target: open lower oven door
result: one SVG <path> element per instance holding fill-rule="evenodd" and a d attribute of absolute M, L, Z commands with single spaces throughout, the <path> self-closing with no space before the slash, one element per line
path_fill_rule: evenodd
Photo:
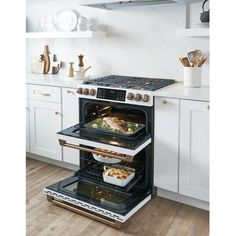
<path fill-rule="evenodd" d="M 75 173 L 75 176 L 65 179 L 59 182 L 44 188 L 44 192 L 47 196 L 48 200 L 49 201 L 57 205 L 68 209 L 73 211 L 104 223 L 116 228 L 120 228 L 122 224 L 126 221 L 136 212 L 151 199 L 151 194 L 138 191 L 128 192 L 120 191 L 116 189 L 110 188 L 103 185 L 99 185 L 95 183 L 88 180 L 82 178 Z"/>
<path fill-rule="evenodd" d="M 114 135 L 108 135 L 93 131 L 82 129 L 80 124 L 77 124 L 58 133 L 58 137 L 60 145 L 82 150 L 83 151 L 88 151 L 93 153 L 102 154 L 97 151 L 93 148 L 97 148 L 115 152 L 124 155 L 112 156 L 113 157 L 120 159 L 124 161 L 131 162 L 133 156 L 134 156 L 151 143 L 151 136 L 146 134 L 145 132 L 139 134 L 135 136 L 129 137 L 122 137 Z M 86 146 L 86 150 L 84 147 L 82 146 Z"/>

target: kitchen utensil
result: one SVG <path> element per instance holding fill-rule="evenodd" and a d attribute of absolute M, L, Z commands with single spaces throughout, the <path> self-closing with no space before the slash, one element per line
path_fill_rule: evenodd
<path fill-rule="evenodd" d="M 94 159 L 100 162 L 108 164 L 114 164 L 119 163 L 122 161 L 116 158 L 110 158 L 102 157 L 94 153 L 93 154 Z"/>
<path fill-rule="evenodd" d="M 210 13 L 208 12 L 210 11 L 208 8 L 208 11 L 205 11 L 205 5 L 208 0 L 204 0 L 204 1 L 202 5 L 202 9 L 203 11 L 200 15 L 200 21 L 203 22 L 209 22 L 210 18 L 209 17 Z"/>
<path fill-rule="evenodd" d="M 120 165 L 114 165 L 110 167 L 106 166 L 104 166 L 103 178 L 104 182 L 105 182 L 116 185 L 122 187 L 124 187 L 134 178 L 135 174 L 135 169 Z M 132 173 L 126 178 L 124 179 L 118 179 L 117 177 L 113 176 L 109 176 L 107 175 L 109 171 L 112 168 L 114 168 L 126 170 Z"/>
<path fill-rule="evenodd" d="M 69 62 L 69 75 L 67 76 L 72 77 L 74 77 L 74 71 L 73 66 L 74 62 Z"/>
<path fill-rule="evenodd" d="M 48 45 L 46 45 L 44 46 L 44 50 L 43 54 L 45 63 L 44 66 L 44 74 L 47 74 L 50 68 L 50 63 L 49 52 Z"/>
<path fill-rule="evenodd" d="M 56 30 L 59 31 L 69 32 L 74 30 L 76 28 L 78 20 L 78 17 L 76 12 L 72 10 L 67 10 L 65 9 L 57 11 L 53 18 L 53 24 Z"/>
<path fill-rule="evenodd" d="M 207 59 L 208 58 L 203 56 L 197 66 L 200 67 L 206 62 Z"/>
<path fill-rule="evenodd" d="M 50 68 L 48 72 L 48 74 L 54 74 L 58 73 L 61 67 L 61 62 L 55 61 L 54 62 L 55 58 L 55 54 L 49 54 L 50 62 Z"/>
<path fill-rule="evenodd" d="M 196 88 L 197 87 L 201 87 L 201 81 L 202 67 L 184 67 L 184 86 L 187 87 L 192 87 Z"/>
<path fill-rule="evenodd" d="M 84 55 L 81 54 L 77 57 L 79 58 L 79 62 L 78 67 L 79 67 L 78 78 L 84 78 L 86 73 L 91 67 L 92 66 L 90 66 L 86 68 L 84 67 L 84 63 L 83 61 Z"/>
<path fill-rule="evenodd" d="M 191 64 L 191 66 L 195 66 L 194 65 L 198 59 L 198 58 L 202 56 L 202 52 L 199 50 L 195 50 L 190 52 L 187 54 L 189 60 Z"/>
<path fill-rule="evenodd" d="M 179 59 L 183 66 L 185 66 L 184 62 L 183 62 L 182 58 L 179 58 Z"/>
<path fill-rule="evenodd" d="M 190 67 L 190 63 L 188 58 L 187 57 L 183 57 L 182 59 L 182 63 L 183 63 L 185 67 Z"/>

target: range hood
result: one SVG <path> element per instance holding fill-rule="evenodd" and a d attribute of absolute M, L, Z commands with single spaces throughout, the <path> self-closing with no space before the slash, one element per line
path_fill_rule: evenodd
<path fill-rule="evenodd" d="M 133 1 L 127 0 L 120 1 L 118 0 L 80 0 L 80 5 L 85 6 L 95 7 L 98 8 L 110 10 L 126 7 L 134 6 L 138 6 L 153 5 L 160 4 L 175 3 L 184 4 L 186 0 L 131 0 Z"/>

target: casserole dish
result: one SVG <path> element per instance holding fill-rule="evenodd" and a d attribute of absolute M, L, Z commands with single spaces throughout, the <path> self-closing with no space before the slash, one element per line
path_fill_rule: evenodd
<path fill-rule="evenodd" d="M 109 167 L 108 166 L 104 166 L 103 178 L 104 182 L 108 183 L 122 187 L 124 187 L 134 178 L 135 174 L 135 169 L 121 165 L 113 165 Z"/>

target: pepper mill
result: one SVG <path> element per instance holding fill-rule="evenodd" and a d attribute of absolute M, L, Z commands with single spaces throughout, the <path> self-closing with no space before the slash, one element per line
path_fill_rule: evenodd
<path fill-rule="evenodd" d="M 69 62 L 70 67 L 69 68 L 69 77 L 74 77 L 74 71 L 73 66 L 74 62 Z"/>
<path fill-rule="evenodd" d="M 92 67 L 90 66 L 85 69 L 84 66 L 84 65 L 83 61 L 84 55 L 81 54 L 77 57 L 79 58 L 79 62 L 78 66 L 79 66 L 78 78 L 82 78 L 86 76 L 85 75 L 86 71 L 90 69 Z"/>

